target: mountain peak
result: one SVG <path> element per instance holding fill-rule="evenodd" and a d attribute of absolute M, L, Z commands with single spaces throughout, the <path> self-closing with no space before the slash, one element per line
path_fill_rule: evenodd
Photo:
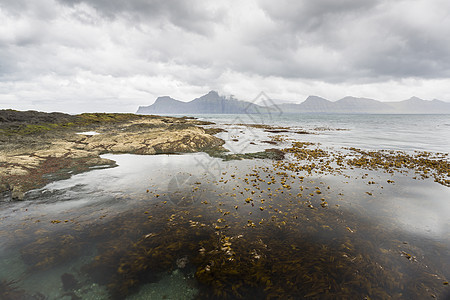
<path fill-rule="evenodd" d="M 407 100 L 412 101 L 424 101 L 424 100 L 418 97 L 414 96 L 409 99 Z"/>
<path fill-rule="evenodd" d="M 197 100 L 215 100 L 224 98 L 222 97 L 221 97 L 217 91 L 211 90 L 206 94 L 198 98 L 194 99 L 194 101 Z"/>
<path fill-rule="evenodd" d="M 311 96 L 308 96 L 306 100 L 304 102 L 308 103 L 317 102 L 330 102 L 330 101 L 324 98 L 317 96 L 313 95 L 309 95 Z"/>
<path fill-rule="evenodd" d="M 214 90 L 209 91 L 206 95 L 210 95 L 219 96 L 218 92 Z"/>
<path fill-rule="evenodd" d="M 357 97 L 351 96 L 346 96 L 341 99 L 339 100 L 350 99 L 359 99 Z"/>
<path fill-rule="evenodd" d="M 177 101 L 177 100 L 172 98 L 169 96 L 162 96 L 158 97 L 155 101 L 155 103 L 158 102 L 168 101 L 172 100 L 173 101 Z"/>

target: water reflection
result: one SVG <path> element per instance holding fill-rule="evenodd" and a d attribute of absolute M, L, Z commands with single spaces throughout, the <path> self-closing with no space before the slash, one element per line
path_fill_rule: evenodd
<path fill-rule="evenodd" d="M 155 156 L 109 155 L 120 167 L 79 174 L 67 180 L 55 182 L 28 194 L 25 202 L 5 203 L 1 209 L 0 276 L 1 280 L 17 280 L 16 286 L 29 296 L 40 293 L 52 299 L 80 297 L 145 299 L 153 295 L 183 298 L 286 298 L 290 297 L 333 298 L 382 298 L 386 297 L 409 298 L 441 296 L 448 292 L 445 283 L 450 275 L 450 253 L 448 188 L 429 181 L 415 181 L 404 175 L 393 176 L 374 172 L 362 177 L 356 170 L 350 179 L 344 176 L 305 177 L 302 181 L 293 173 L 279 172 L 266 160 L 223 162 L 200 154 Z M 367 185 L 367 179 L 376 181 L 377 185 Z M 396 184 L 387 184 L 387 178 L 394 180 Z"/>

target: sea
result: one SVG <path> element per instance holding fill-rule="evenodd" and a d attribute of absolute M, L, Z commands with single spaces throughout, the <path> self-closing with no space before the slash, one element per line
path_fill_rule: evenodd
<path fill-rule="evenodd" d="M 0 202 L 0 298 L 11 299 L 341 299 L 450 299 L 450 188 L 429 178 L 418 176 L 414 170 L 401 169 L 394 172 L 379 169 L 343 168 L 336 166 L 334 171 L 313 172 L 283 168 L 283 163 L 296 162 L 289 154 L 281 161 L 266 159 L 225 160 L 202 153 L 156 155 L 106 154 L 102 156 L 117 161 L 117 167 L 91 170 L 28 192 L 22 202 Z M 268 149 L 286 149 L 296 142 L 304 143 L 308 148 L 346 155 L 351 148 L 369 151 L 385 150 L 409 155 L 436 154 L 446 163 L 450 161 L 450 115 L 350 115 L 328 114 L 268 114 L 228 115 L 188 115 L 214 124 L 203 127 L 224 129 L 216 135 L 225 140 L 224 148 L 234 154 L 262 152 Z"/>

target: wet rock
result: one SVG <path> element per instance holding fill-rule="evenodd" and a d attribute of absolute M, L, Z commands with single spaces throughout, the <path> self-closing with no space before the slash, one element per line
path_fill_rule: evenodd
<path fill-rule="evenodd" d="M 6 187 L 2 185 L 0 185 L 0 202 L 7 202 L 12 201 L 12 194 L 8 187 Z"/>
<path fill-rule="evenodd" d="M 276 160 L 280 160 L 284 159 L 285 155 L 285 153 L 279 149 L 271 148 L 273 149 L 266 149 L 265 151 L 268 155 L 268 157 Z"/>
<path fill-rule="evenodd" d="M 283 129 L 268 129 L 264 130 L 265 132 L 272 133 L 285 133 L 289 132 L 289 130 Z"/>

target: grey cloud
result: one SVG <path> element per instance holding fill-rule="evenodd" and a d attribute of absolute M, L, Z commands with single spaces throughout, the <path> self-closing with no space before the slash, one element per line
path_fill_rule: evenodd
<path fill-rule="evenodd" d="M 47 3 L 41 3 L 41 1 L 14 0 L 13 0 L 2 0 L 0 3 L 0 11 L 6 12 L 12 16 L 19 17 L 25 15 L 29 15 L 29 17 L 36 19 L 41 19 L 50 20 L 57 16 L 58 12 L 57 12 L 55 7 L 51 1 L 53 0 L 48 0 Z"/>
<path fill-rule="evenodd" d="M 281 0 L 276 2 L 267 0 L 259 0 L 254 10 L 262 10 L 268 18 L 273 24 L 259 28 L 257 23 L 252 30 L 243 27 L 231 33 L 230 49 L 212 46 L 223 38 L 221 34 L 228 26 L 229 16 L 233 14 L 234 6 L 224 7 L 213 1 L 209 2 L 174 0 L 170 1 L 158 0 L 149 1 L 141 0 L 126 1 L 116 0 L 55 0 L 59 3 L 73 8 L 72 17 L 80 22 L 94 26 L 119 19 L 136 26 L 145 25 L 154 35 L 135 37 L 131 41 L 136 44 L 124 45 L 126 31 L 116 35 L 109 33 L 109 39 L 120 47 L 137 48 L 133 54 L 147 56 L 146 61 L 171 62 L 189 67 L 232 69 L 239 72 L 261 76 L 276 76 L 286 78 L 299 78 L 323 80 L 333 82 L 359 80 L 373 81 L 401 77 L 414 77 L 437 78 L 449 76 L 450 68 L 450 21 L 440 27 L 411 19 L 422 17 L 408 15 L 408 11 L 419 5 L 420 0 L 391 2 L 386 0 L 318 0 L 314 1 Z M 15 46 L 24 47 L 44 42 L 46 32 L 29 33 L 16 37 Z M 439 10 L 450 7 L 445 1 L 437 0 L 440 4 L 425 6 L 421 15 L 437 22 L 444 22 L 438 18 Z M 74 48 L 83 47 L 82 40 L 78 42 L 60 37 L 49 36 L 60 40 L 52 41 Z M 24 10 L 40 10 L 39 15 L 52 14 L 52 9 L 24 3 Z M 81 2 L 98 12 L 93 14 L 80 8 Z M 206 38 L 198 40 L 189 36 L 189 32 L 199 33 Z M 241 17 L 251 20 L 257 11 L 249 11 Z M 8 7 L 16 7 L 15 2 L 4 0 Z M 171 24 L 182 31 L 173 33 L 170 28 Z M 145 47 L 139 38 L 147 43 Z M 217 33 L 213 28 L 221 28 Z M 29 18 L 38 14 L 33 12 Z M 89 43 L 83 46 L 90 47 Z"/>
<path fill-rule="evenodd" d="M 30 4 L 27 1 L 23 0 L 3 0 L 0 4 L 0 10 L 2 10 L 9 13 L 10 14 L 17 15 L 25 10 L 27 10 L 27 6 Z"/>
<path fill-rule="evenodd" d="M 259 2 L 265 13 L 277 24 L 278 30 L 273 33 L 278 43 L 259 43 L 258 45 L 263 57 L 268 54 L 278 61 L 281 68 L 274 68 L 277 75 L 285 77 L 315 78 L 333 81 L 345 81 L 365 78 L 369 81 L 389 78 L 408 77 L 443 78 L 450 75 L 450 27 L 449 18 L 440 17 L 442 10 L 449 11 L 450 5 L 443 1 L 434 2 L 424 6 L 422 1 L 401 1 L 395 2 L 376 0 L 365 1 L 355 0 L 336 1 L 330 0 L 308 1 L 281 0 L 276 2 L 265 0 Z M 321 51 L 316 56 L 322 55 L 324 64 L 318 61 L 317 68 L 308 67 L 308 62 L 302 61 L 297 52 L 311 46 Z M 411 16 L 407 12 L 420 9 L 420 16 Z M 337 58 L 336 65 L 326 63 Z M 430 23 L 423 22 L 419 18 L 428 18 Z M 265 38 L 271 40 L 270 36 Z"/>
<path fill-rule="evenodd" d="M 313 1 L 301 0 L 300 1 L 288 0 L 273 1 L 267 0 L 260 0 L 261 8 L 264 9 L 268 16 L 276 21 L 286 23 L 298 29 L 300 28 L 304 31 L 309 31 L 317 29 L 331 21 L 332 21 L 346 15 L 352 15 L 372 9 L 382 1 L 380 0 L 342 0 L 338 1 L 334 0 L 317 0 Z"/>
<path fill-rule="evenodd" d="M 301 89 L 313 82 L 318 82 L 323 86 L 334 85 L 351 86 L 376 83 L 399 82 L 405 79 L 424 80 L 447 80 L 450 76 L 450 5 L 449 0 L 341 0 L 278 0 L 231 1 L 133 0 L 0 0 L 0 60 L 0 102 L 3 94 L 9 97 L 30 97 L 42 94 L 41 99 L 53 99 L 60 84 L 67 94 L 76 93 L 76 97 L 89 99 L 93 97 L 91 90 L 96 90 L 95 98 L 110 99 L 123 94 L 132 97 L 146 97 L 144 92 L 159 94 L 172 94 L 172 90 L 182 86 L 185 91 L 196 91 L 224 87 L 233 94 L 233 88 L 252 89 L 263 89 L 265 85 L 257 87 L 260 82 L 276 81 L 277 90 L 289 86 L 289 90 Z M 126 93 L 122 91 L 121 84 L 126 87 Z"/>
<path fill-rule="evenodd" d="M 94 8 L 106 17 L 109 18 L 125 17 L 136 23 L 152 23 L 156 20 L 166 20 L 171 24 L 187 30 L 206 35 L 210 35 L 215 23 L 220 21 L 224 16 L 225 11 L 220 9 L 208 9 L 204 2 L 199 0 L 188 1 L 178 0 L 173 0 L 169 1 L 165 0 L 134 0 L 130 1 L 116 0 L 56 0 L 63 4 L 72 6 L 77 4 L 84 3 Z"/>
<path fill-rule="evenodd" d="M 385 75 L 394 77 L 443 78 L 450 76 L 450 20 L 448 16 L 444 19 L 440 19 L 440 10 L 445 8 L 448 12 L 450 8 L 450 3 L 439 6 L 430 5 L 428 10 L 423 10 L 419 16 L 413 16 L 408 14 L 407 6 L 404 11 L 397 11 L 391 15 L 387 15 L 380 16 L 379 25 L 385 33 L 385 36 L 379 35 L 377 40 L 374 40 L 366 46 L 359 46 L 363 53 L 354 57 L 355 68 L 361 69 L 366 68 L 370 70 L 369 76 Z M 378 29 L 374 26 L 374 30 Z"/>

